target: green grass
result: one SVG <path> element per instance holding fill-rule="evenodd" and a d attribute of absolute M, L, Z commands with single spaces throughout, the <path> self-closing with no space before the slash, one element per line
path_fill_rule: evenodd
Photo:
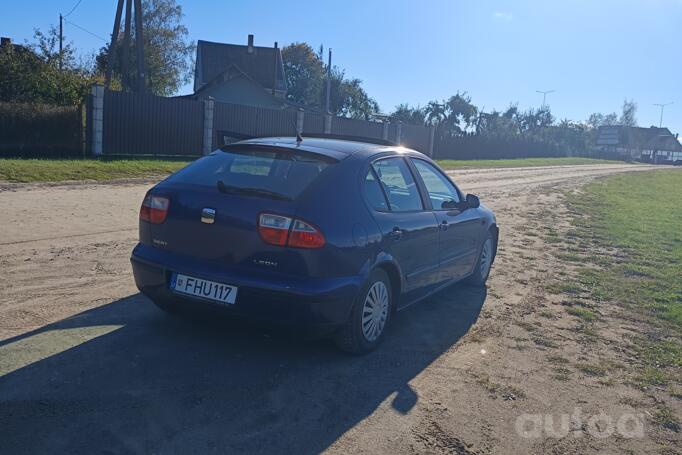
<path fill-rule="evenodd" d="M 576 215 L 573 223 L 577 237 L 591 245 L 595 254 L 600 254 L 604 260 L 578 269 L 575 281 L 570 284 L 556 283 L 548 290 L 585 295 L 595 302 L 612 302 L 622 306 L 654 327 L 649 330 L 643 329 L 643 334 L 634 340 L 638 369 L 633 380 L 634 384 L 640 387 L 665 385 L 679 375 L 679 369 L 682 365 L 682 254 L 682 171 L 659 171 L 615 176 L 584 186 L 582 193 L 569 195 L 571 210 Z M 579 307 L 571 307 L 567 311 L 588 323 L 597 316 L 590 311 Z M 604 248 L 614 248 L 620 253 L 616 256 L 604 252 Z"/>
<path fill-rule="evenodd" d="M 580 281 L 599 299 L 606 299 L 633 305 L 659 318 L 671 322 L 682 334 L 682 246 L 682 172 L 672 171 L 656 172 L 616 176 L 587 186 L 584 193 L 573 200 L 574 208 L 579 212 L 588 214 L 588 224 L 585 228 L 599 243 L 617 247 L 625 253 L 625 259 L 618 262 L 614 261 L 607 267 L 600 269 L 585 269 L 580 272 Z"/>
<path fill-rule="evenodd" d="M 444 169 L 477 168 L 514 167 L 552 166 L 561 165 L 579 165 L 602 164 L 623 164 L 623 161 L 619 161 L 596 159 L 576 157 L 560 157 L 556 158 L 529 158 L 507 159 L 485 160 L 437 160 L 438 164 Z"/>
<path fill-rule="evenodd" d="M 0 181 L 19 182 L 54 182 L 72 180 L 107 180 L 125 178 L 165 176 L 187 165 L 187 161 L 157 160 L 96 160 L 92 159 L 76 160 L 30 159 L 0 159 Z"/>
<path fill-rule="evenodd" d="M 680 423 L 678 419 L 672 410 L 664 405 L 661 405 L 657 411 L 654 415 L 654 421 L 663 427 L 678 433 L 681 430 Z"/>
<path fill-rule="evenodd" d="M 588 322 L 596 321 L 597 315 L 592 311 L 588 309 L 580 307 L 569 307 L 566 311 L 570 314 L 574 316 L 578 317 Z"/>

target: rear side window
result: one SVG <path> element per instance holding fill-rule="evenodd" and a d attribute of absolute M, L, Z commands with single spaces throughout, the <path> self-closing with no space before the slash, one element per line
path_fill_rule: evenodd
<path fill-rule="evenodd" d="M 421 199 L 416 185 L 408 166 L 402 158 L 397 157 L 377 160 L 372 164 L 373 168 L 376 173 L 387 196 L 391 211 L 396 212 L 417 211 L 423 209 Z"/>
<path fill-rule="evenodd" d="M 374 209 L 380 211 L 388 211 L 388 206 L 382 189 L 379 183 L 375 177 L 373 171 L 369 168 L 364 183 L 364 190 L 367 200 Z"/>
<path fill-rule="evenodd" d="M 233 187 L 270 191 L 294 199 L 317 178 L 324 169 L 337 161 L 321 155 L 297 152 L 257 149 L 240 149 L 215 152 L 194 162 L 169 178 L 170 182 L 212 187 L 216 187 L 219 181 L 228 186 Z"/>

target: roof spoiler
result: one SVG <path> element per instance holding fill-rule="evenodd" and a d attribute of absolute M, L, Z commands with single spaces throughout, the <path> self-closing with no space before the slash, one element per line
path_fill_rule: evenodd
<path fill-rule="evenodd" d="M 360 136 L 338 135 L 333 134 L 313 133 L 303 133 L 302 136 L 304 142 L 306 138 L 314 138 L 329 139 L 344 140 L 358 142 L 362 142 L 380 145 L 393 146 L 400 146 L 397 143 L 383 139 Z"/>

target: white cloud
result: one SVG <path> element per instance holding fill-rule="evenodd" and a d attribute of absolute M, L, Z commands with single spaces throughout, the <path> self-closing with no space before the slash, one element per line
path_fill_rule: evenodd
<path fill-rule="evenodd" d="M 508 12 L 499 11 L 495 12 L 494 12 L 493 16 L 495 20 L 507 22 L 512 21 L 514 18 L 513 14 Z"/>

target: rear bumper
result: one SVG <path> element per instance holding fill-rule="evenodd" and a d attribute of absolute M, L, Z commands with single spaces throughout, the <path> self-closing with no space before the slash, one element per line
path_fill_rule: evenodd
<path fill-rule="evenodd" d="M 303 278 L 268 275 L 251 272 L 231 272 L 219 267 L 208 265 L 194 260 L 140 244 L 133 250 L 131 261 L 136 285 L 141 292 L 153 300 L 201 310 L 213 309 L 223 313 L 258 321 L 302 329 L 312 329 L 316 332 L 331 331 L 347 321 L 354 300 L 362 283 L 362 277 Z M 170 279 L 173 272 L 237 286 L 239 291 L 234 305 L 216 303 L 175 293 L 169 287 Z"/>

